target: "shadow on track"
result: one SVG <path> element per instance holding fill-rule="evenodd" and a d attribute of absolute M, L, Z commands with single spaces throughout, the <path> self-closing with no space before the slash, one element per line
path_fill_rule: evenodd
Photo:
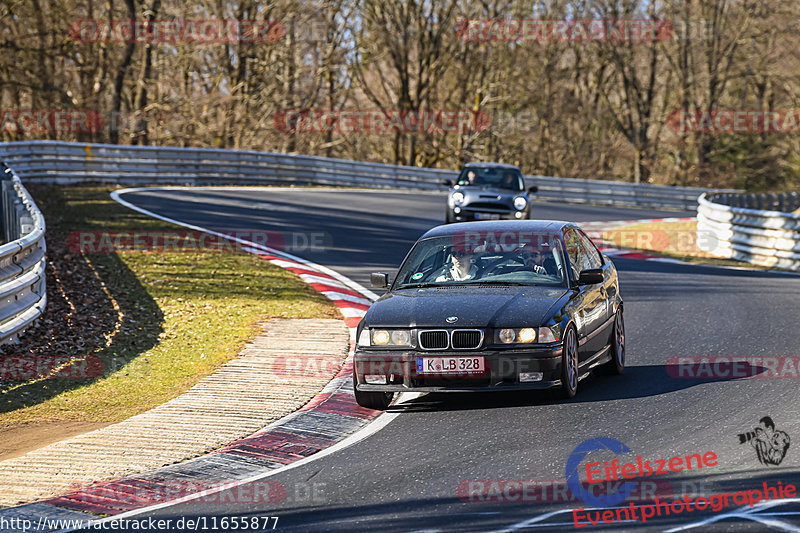
<path fill-rule="evenodd" d="M 456 411 L 478 410 L 559 404 L 576 404 L 602 402 L 659 396 L 691 388 L 708 382 L 735 381 L 745 378 L 710 378 L 690 379 L 672 377 L 680 375 L 680 368 L 676 365 L 649 365 L 645 366 L 627 366 L 622 376 L 600 376 L 592 375 L 580 382 L 578 395 L 570 400 L 555 399 L 551 391 L 512 391 L 468 393 L 431 393 L 389 408 L 390 412 L 406 413 L 415 412 Z M 767 368 L 744 363 L 743 367 L 745 375 L 752 376 L 766 372 Z"/>

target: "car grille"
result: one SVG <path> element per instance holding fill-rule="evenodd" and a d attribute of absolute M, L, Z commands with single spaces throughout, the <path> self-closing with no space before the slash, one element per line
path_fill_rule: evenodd
<path fill-rule="evenodd" d="M 454 330 L 451 332 L 444 330 L 424 330 L 419 332 L 419 346 L 424 350 L 443 350 L 451 347 L 455 350 L 461 350 L 476 349 L 480 347 L 482 343 L 484 334 L 482 330 L 474 329 L 476 330 Z"/>
<path fill-rule="evenodd" d="M 421 348 L 426 350 L 445 349 L 448 347 L 448 333 L 444 330 L 429 330 L 419 332 L 419 343 Z"/>
<path fill-rule="evenodd" d="M 510 208 L 506 205 L 498 203 L 480 202 L 473 202 L 463 207 L 475 210 L 481 210 L 485 209 L 490 210 L 501 210 L 506 211 Z"/>
<path fill-rule="evenodd" d="M 453 349 L 472 349 L 479 348 L 483 339 L 483 332 L 480 330 L 456 330 L 452 332 L 452 345 Z"/>

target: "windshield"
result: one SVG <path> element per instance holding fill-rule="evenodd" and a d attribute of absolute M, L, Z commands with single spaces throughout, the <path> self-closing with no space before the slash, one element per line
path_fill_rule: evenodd
<path fill-rule="evenodd" d="M 563 253 L 560 240 L 547 235 L 528 232 L 462 232 L 450 236 L 430 238 L 417 242 L 398 272 L 393 289 L 445 285 L 529 285 L 566 286 L 567 278 Z"/>
<path fill-rule="evenodd" d="M 471 166 L 462 170 L 456 185 L 463 186 L 478 186 L 489 187 L 519 191 L 524 191 L 524 181 L 519 170 L 506 168 L 484 167 L 485 168 Z"/>

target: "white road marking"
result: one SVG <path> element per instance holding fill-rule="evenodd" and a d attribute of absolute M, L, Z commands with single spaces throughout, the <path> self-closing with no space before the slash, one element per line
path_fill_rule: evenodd
<path fill-rule="evenodd" d="M 781 531 L 796 533 L 800 533 L 800 528 L 791 524 L 774 519 L 774 516 L 782 516 L 790 514 L 795 515 L 800 513 L 763 513 L 759 512 L 782 504 L 791 503 L 800 503 L 800 498 L 792 498 L 788 499 L 783 499 L 771 500 L 751 506 L 744 506 L 734 511 L 722 514 L 715 515 L 703 520 L 687 524 L 666 530 L 664 533 L 673 533 L 698 528 L 729 518 L 736 518 L 750 520 L 757 522 L 765 526 Z"/>

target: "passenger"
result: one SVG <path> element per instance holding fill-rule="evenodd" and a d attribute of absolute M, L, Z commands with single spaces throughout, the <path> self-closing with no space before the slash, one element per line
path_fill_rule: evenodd
<path fill-rule="evenodd" d="M 444 271 L 435 279 L 435 282 L 462 281 L 472 279 L 477 275 L 478 269 L 476 265 L 472 262 L 473 252 L 468 250 L 455 250 L 451 252 L 450 261 L 450 265 L 444 267 Z"/>
<path fill-rule="evenodd" d="M 512 189 L 516 190 L 518 188 L 517 177 L 512 173 L 505 173 L 502 179 L 501 184 L 501 188 L 506 189 Z"/>

